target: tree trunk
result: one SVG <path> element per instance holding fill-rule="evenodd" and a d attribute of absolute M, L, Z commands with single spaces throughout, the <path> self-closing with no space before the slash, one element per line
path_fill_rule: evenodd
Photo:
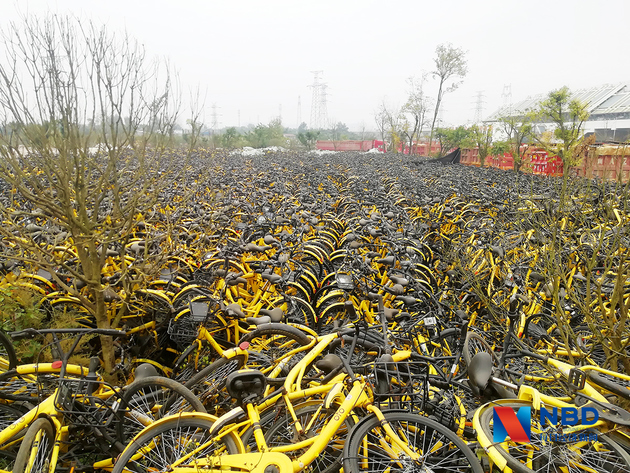
<path fill-rule="evenodd" d="M 432 139 L 434 134 L 435 124 L 439 110 L 441 102 L 442 96 L 442 90 L 444 81 L 441 77 L 436 104 L 436 106 L 434 111 L 434 115 L 431 128 L 429 144 L 429 155 L 431 154 L 432 144 Z"/>
<path fill-rule="evenodd" d="M 95 301 L 95 316 L 98 329 L 110 329 L 111 327 L 108 316 L 106 303 L 104 299 L 104 295 L 101 287 L 93 287 L 91 288 Z M 113 340 L 111 336 L 100 335 L 104 370 L 108 373 L 113 373 L 115 364 L 115 358 Z"/>

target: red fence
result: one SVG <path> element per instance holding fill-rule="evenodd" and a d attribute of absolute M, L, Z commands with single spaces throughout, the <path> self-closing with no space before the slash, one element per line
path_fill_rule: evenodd
<path fill-rule="evenodd" d="M 555 176 L 562 175 L 563 171 L 563 166 L 561 160 L 556 156 L 549 156 L 546 151 L 538 148 L 531 147 L 526 149 L 521 166 L 521 170 L 525 172 L 530 172 L 534 174 Z M 503 155 L 493 156 L 486 156 L 485 163 L 485 167 L 493 167 L 505 170 L 510 170 L 514 169 L 514 159 L 512 153 L 504 153 Z M 478 148 L 463 148 L 462 151 L 461 163 L 467 165 L 482 166 L 478 155 Z"/>
<path fill-rule="evenodd" d="M 597 178 L 609 180 L 617 180 L 624 183 L 630 181 L 630 146 L 618 145 L 600 145 L 590 147 L 578 166 L 571 168 L 571 172 L 579 176 L 590 178 Z M 563 163 L 558 156 L 548 154 L 548 152 L 540 148 L 526 147 L 521 170 L 535 174 L 553 176 L 562 176 L 564 171 Z M 513 169 L 513 157 L 509 152 L 501 156 L 488 156 L 485 161 L 485 166 L 508 170 Z M 462 149 L 461 163 L 466 165 L 481 166 L 477 148 Z"/>
<path fill-rule="evenodd" d="M 377 140 L 342 140 L 338 141 L 326 140 L 318 140 L 315 147 L 320 150 L 341 151 L 368 151 L 375 148 L 380 151 L 384 151 L 384 142 Z"/>

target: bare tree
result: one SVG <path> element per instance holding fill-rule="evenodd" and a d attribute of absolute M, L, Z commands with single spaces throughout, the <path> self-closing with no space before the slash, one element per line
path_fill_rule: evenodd
<path fill-rule="evenodd" d="M 401 109 L 396 106 L 392 107 L 387 105 L 384 99 L 375 115 L 376 122 L 384 142 L 388 142 L 387 149 L 397 152 L 402 141 L 402 137 L 406 132 L 406 128 L 407 124 Z"/>
<path fill-rule="evenodd" d="M 432 122 L 430 136 L 430 146 L 432 142 L 435 125 L 444 94 L 449 93 L 457 89 L 462 82 L 454 81 L 449 85 L 447 85 L 448 81 L 453 79 L 466 77 L 467 71 L 467 63 L 465 58 L 466 52 L 459 48 L 454 48 L 450 43 L 438 45 L 436 49 L 436 56 L 434 59 L 435 65 L 435 69 L 432 73 L 433 76 L 439 79 L 439 87 Z"/>
<path fill-rule="evenodd" d="M 50 271 L 60 287 L 79 298 L 92 315 L 98 328 L 110 328 L 113 323 L 107 311 L 106 295 L 110 290 L 102 275 L 111 246 L 121 251 L 120 278 L 133 278 L 124 257 L 131 230 L 156 203 L 161 190 L 175 178 L 174 172 L 187 168 L 181 161 L 172 167 L 166 150 L 179 112 L 179 99 L 175 91 L 177 84 L 167 63 L 148 61 L 142 47 L 126 35 L 115 35 L 92 23 L 69 17 L 50 15 L 42 18 L 26 17 L 20 24 L 12 23 L 2 32 L 1 39 L 5 56 L 0 62 L 0 113 L 5 132 L 0 135 L 0 177 L 5 191 L 0 202 L 0 213 L 5 223 L 1 231 L 5 241 L 21 249 L 10 256 Z M 110 337 L 101 337 L 105 370 L 111 372 L 114 367 L 113 343 Z M 54 248 L 62 234 L 79 263 L 72 264 Z M 88 289 L 86 293 L 56 275 L 55 268 L 61 268 Z M 34 223 L 43 229 L 38 240 L 24 229 Z M 147 253 L 149 246 L 147 242 L 139 251 Z"/>
<path fill-rule="evenodd" d="M 385 143 L 386 141 L 386 135 L 388 126 L 387 123 L 387 115 L 388 117 L 387 109 L 383 101 L 379 106 L 379 108 L 374 112 L 375 122 L 382 141 Z"/>
<path fill-rule="evenodd" d="M 426 79 L 426 73 L 419 81 L 413 77 L 408 80 L 410 87 L 410 92 L 407 101 L 403 107 L 402 112 L 406 120 L 409 116 L 412 120 L 404 127 L 409 145 L 410 154 L 414 153 L 414 148 L 413 143 L 418 140 L 426 123 L 426 115 L 429 104 L 428 98 L 424 93 L 423 87 Z"/>
<path fill-rule="evenodd" d="M 204 126 L 202 115 L 205 105 L 205 99 L 207 91 L 202 100 L 200 87 L 198 85 L 195 89 L 190 91 L 190 116 L 187 120 L 187 124 L 191 127 L 191 131 L 188 144 L 189 153 L 197 147 L 202 130 Z"/>

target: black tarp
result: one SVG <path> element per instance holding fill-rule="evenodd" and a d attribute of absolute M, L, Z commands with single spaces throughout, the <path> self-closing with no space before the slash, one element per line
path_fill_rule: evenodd
<path fill-rule="evenodd" d="M 448 154 L 443 157 L 430 160 L 431 161 L 427 161 L 431 163 L 452 164 L 459 164 L 461 157 L 461 151 L 459 147 L 457 149 Z"/>

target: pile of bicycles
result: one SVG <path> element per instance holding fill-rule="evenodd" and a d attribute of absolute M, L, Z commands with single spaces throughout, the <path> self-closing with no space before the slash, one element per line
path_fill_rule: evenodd
<path fill-rule="evenodd" d="M 2 285 L 34 294 L 44 320 L 71 319 L 77 328 L 27 329 L 0 336 L 0 471 L 345 471 L 517 471 L 630 471 L 630 372 L 628 312 L 630 289 L 627 259 L 629 243 L 627 190 L 590 182 L 570 182 L 498 171 L 429 164 L 403 157 L 345 153 L 318 157 L 275 152 L 263 157 L 215 156 L 216 175 L 202 186 L 196 203 L 178 207 L 175 194 L 162 195 L 153 214 L 138 217 L 123 244 L 105 249 L 103 273 L 111 330 L 98 329 L 84 289 L 71 276 L 77 253 L 71 238 L 61 238 L 42 216 L 24 222 L 24 231 L 49 247 L 56 274 L 25 263 L 16 246 L 4 241 Z M 101 372 L 99 333 L 115 337 L 116 374 Z M 13 345 L 35 339 L 38 349 L 30 364 L 20 364 Z M 513 439 L 515 421 L 528 436 Z M 513 420 L 507 430 L 502 414 Z"/>

